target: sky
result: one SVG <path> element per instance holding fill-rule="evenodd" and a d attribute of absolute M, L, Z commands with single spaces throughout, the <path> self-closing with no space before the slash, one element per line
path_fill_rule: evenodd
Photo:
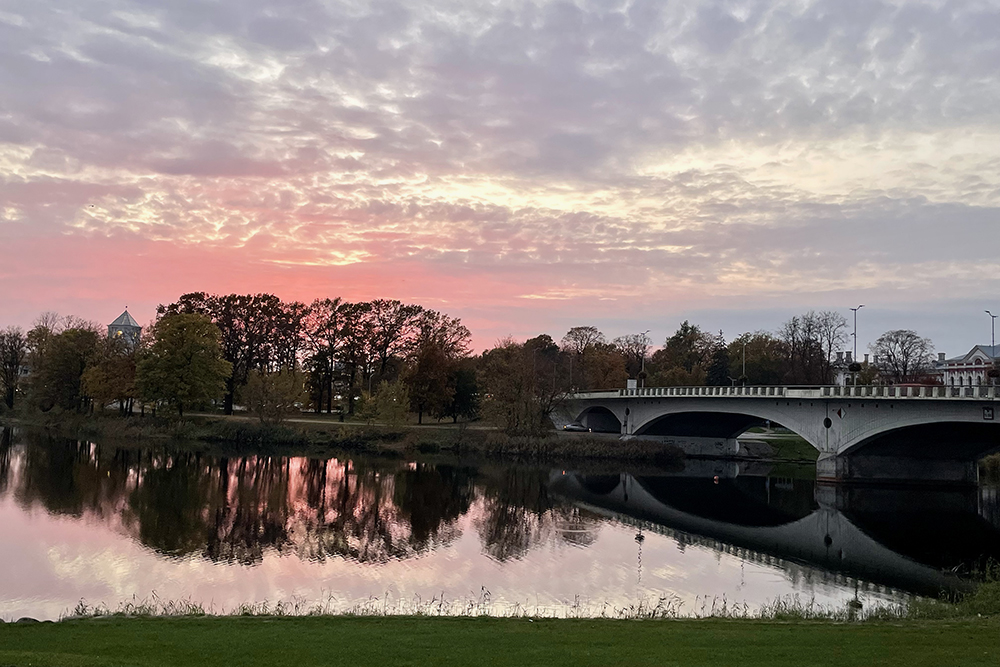
<path fill-rule="evenodd" d="M 306 0 L 4 0 L 0 12 L 0 323 L 26 326 L 44 310 L 109 323 L 127 305 L 141 323 L 183 292 L 272 292 L 287 300 L 397 298 L 463 318 L 480 350 L 505 336 L 562 335 L 570 326 L 597 325 L 610 337 L 647 330 L 658 344 L 686 319 L 732 338 L 747 330 L 776 330 L 787 317 L 810 310 L 847 310 L 859 304 L 859 351 L 886 329 L 914 329 L 950 356 L 991 340 L 987 308 L 1000 313 L 1000 1 L 797 0 L 786 2 L 431 0 L 362 2 Z"/>

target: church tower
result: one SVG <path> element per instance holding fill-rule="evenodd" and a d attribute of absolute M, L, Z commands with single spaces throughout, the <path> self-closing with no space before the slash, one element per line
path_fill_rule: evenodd
<path fill-rule="evenodd" d="M 122 338 L 130 348 L 136 347 L 139 342 L 142 328 L 129 313 L 127 308 L 122 314 L 108 326 L 108 334 L 109 338 Z"/>

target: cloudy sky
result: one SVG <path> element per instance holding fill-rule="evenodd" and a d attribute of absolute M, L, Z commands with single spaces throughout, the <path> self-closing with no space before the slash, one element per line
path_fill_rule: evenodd
<path fill-rule="evenodd" d="M 183 291 L 271 291 L 286 299 L 392 297 L 446 311 L 469 324 L 480 349 L 503 335 L 561 334 L 572 325 L 597 324 L 611 336 L 650 329 L 658 342 L 686 318 L 733 337 L 746 329 L 776 329 L 791 313 L 865 305 L 859 321 L 860 348 L 887 328 L 914 328 L 951 354 L 990 340 L 989 308 L 1000 312 L 1000 1 L 827 0 L 778 2 L 433 0 L 358 2 L 311 0 L 4 0 L 0 16 L 0 324 L 27 324 L 44 309 L 109 322 L 127 304 L 141 322 Z"/>

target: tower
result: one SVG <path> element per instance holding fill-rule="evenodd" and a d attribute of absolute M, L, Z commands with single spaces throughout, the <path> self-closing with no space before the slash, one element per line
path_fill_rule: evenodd
<path fill-rule="evenodd" d="M 108 334 L 109 338 L 122 338 L 131 349 L 137 346 L 139 342 L 142 328 L 129 313 L 127 308 L 122 314 L 108 326 Z"/>

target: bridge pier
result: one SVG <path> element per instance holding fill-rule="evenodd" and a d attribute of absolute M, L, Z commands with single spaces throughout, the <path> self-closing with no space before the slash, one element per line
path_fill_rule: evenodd
<path fill-rule="evenodd" d="M 894 455 L 888 456 L 868 455 L 860 453 L 852 455 L 821 455 L 817 461 L 817 481 L 828 483 L 930 484 L 952 486 L 973 486 L 978 484 L 978 466 L 975 460 L 913 458 Z"/>

